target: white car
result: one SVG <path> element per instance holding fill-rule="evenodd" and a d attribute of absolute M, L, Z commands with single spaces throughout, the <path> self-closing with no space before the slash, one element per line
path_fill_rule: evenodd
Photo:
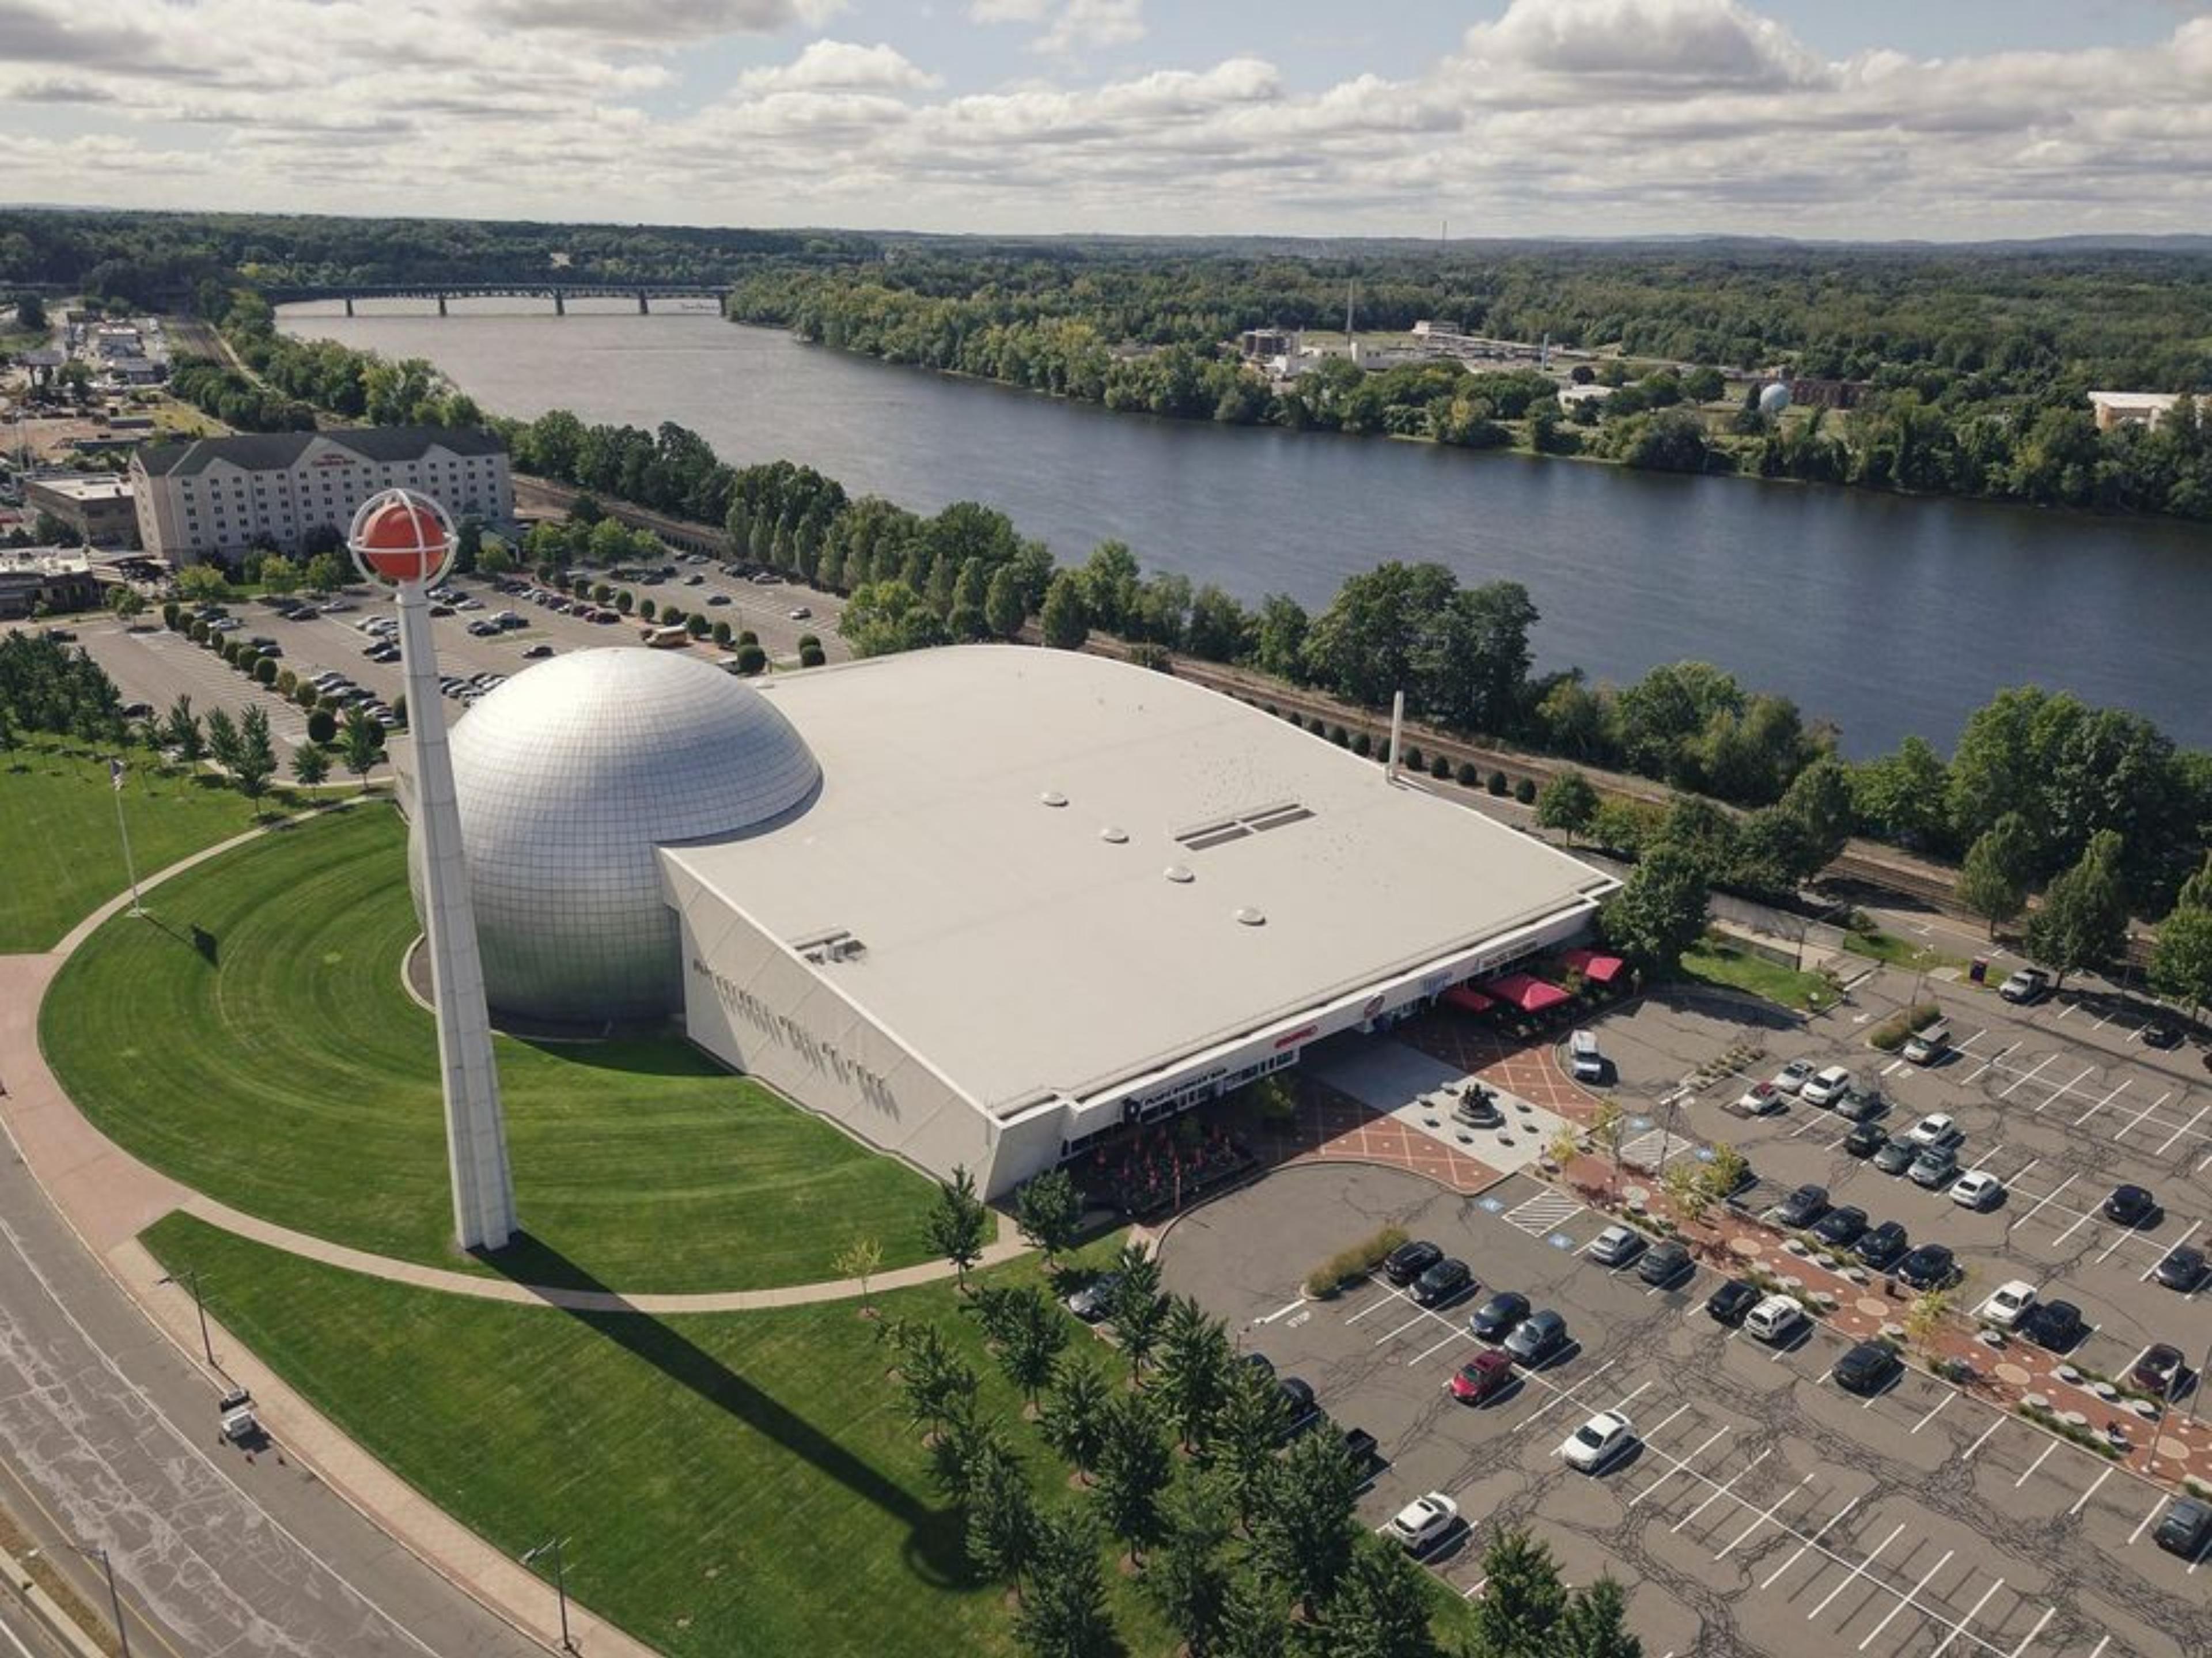
<path fill-rule="evenodd" d="M 1778 1345 L 1788 1340 L 1803 1320 L 1803 1309 L 1792 1297 L 1776 1293 L 1761 1300 L 1746 1316 L 1743 1327 L 1747 1333 L 1766 1344 Z"/>
<path fill-rule="evenodd" d="M 1977 1309 L 1976 1316 L 1982 1321 L 2006 1329 L 2013 1329 L 2037 1300 L 2037 1293 L 2033 1285 L 2024 1280 L 2014 1280 L 2000 1284 Z"/>
<path fill-rule="evenodd" d="M 1797 1095 L 1814 1074 L 1814 1068 L 1809 1060 L 1792 1060 L 1781 1068 L 1772 1079 L 1773 1086 L 1783 1092 L 1792 1095 Z"/>
<path fill-rule="evenodd" d="M 1783 1109 L 1785 1102 L 1780 1090 L 1775 1083 L 1769 1081 L 1758 1081 L 1750 1084 L 1735 1102 L 1735 1109 L 1747 1114 L 1756 1115 L 1768 1114 Z"/>
<path fill-rule="evenodd" d="M 1832 1066 L 1818 1071 L 1802 1088 L 1802 1096 L 1808 1102 L 1817 1106 L 1830 1106 L 1850 1087 L 1852 1079 L 1849 1068 L 1840 1066 Z"/>
<path fill-rule="evenodd" d="M 1951 1189 L 1951 1198 L 1955 1204 L 1976 1211 L 1986 1210 L 1996 1206 L 2005 1195 L 2005 1187 L 2000 1179 L 1986 1170 L 1975 1169 L 1961 1176 Z"/>
<path fill-rule="evenodd" d="M 1629 1418 L 1617 1411 L 1600 1412 L 1572 1433 L 1560 1446 L 1560 1456 L 1571 1467 L 1584 1472 L 1592 1472 L 1613 1461 L 1635 1442 L 1636 1436 Z"/>
<path fill-rule="evenodd" d="M 795 621 L 806 621 L 811 618 L 811 608 L 805 606 L 793 608 L 788 613 L 789 619 Z"/>
<path fill-rule="evenodd" d="M 1411 1501 L 1389 1521 L 1385 1530 L 1407 1549 L 1418 1552 L 1426 1549 L 1451 1530 L 1459 1519 L 1459 1509 L 1454 1499 L 1440 1492 L 1431 1492 Z"/>
<path fill-rule="evenodd" d="M 1909 1132 L 1906 1138 L 1911 1144 L 1924 1148 L 1947 1147 L 1957 1145 L 1964 1137 L 1953 1118 L 1946 1114 L 1936 1113 L 1923 1116 Z"/>

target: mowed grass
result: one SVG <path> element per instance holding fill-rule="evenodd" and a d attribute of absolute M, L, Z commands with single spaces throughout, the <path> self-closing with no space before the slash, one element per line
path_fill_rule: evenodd
<path fill-rule="evenodd" d="M 7 877 L 0 884 L 0 954 L 47 950 L 101 902 L 128 890 L 128 877 L 116 819 L 116 801 L 106 759 L 71 744 L 18 732 L 16 748 L 0 754 L 0 846 L 7 849 Z M 162 774 L 140 753 L 132 754 L 122 800 L 136 865 L 142 877 L 253 826 L 257 806 L 213 780 Z"/>
<path fill-rule="evenodd" d="M 283 830 L 185 873 L 155 893 L 151 921 L 116 915 L 86 942 L 55 981 L 42 1011 L 41 1045 L 66 1090 L 100 1130 L 147 1162 L 236 1208 L 325 1238 L 405 1259 L 485 1271 L 453 1251 L 434 1022 L 404 991 L 400 962 L 416 930 L 404 876 L 404 824 L 380 802 Z M 502 1254 L 500 1269 L 525 1281 L 600 1284 L 632 1292 L 750 1288 L 831 1278 L 833 1256 L 859 1234 L 878 1241 L 886 1268 L 928 1258 L 921 1228 L 934 1187 L 677 1039 L 540 1045 L 501 1038 L 496 1044 L 520 1213 L 529 1236 Z"/>
<path fill-rule="evenodd" d="M 1684 976 L 1749 993 L 1797 1011 L 1817 1011 L 1837 1000 L 1836 987 L 1819 973 L 1796 970 L 1710 934 L 1680 957 Z"/>
<path fill-rule="evenodd" d="M 726 1658 L 864 1653 L 883 1658 L 1011 1654 L 1011 1618 L 997 1585 L 974 1585 L 964 1570 L 961 1522 L 941 1504 L 923 1472 L 925 1455 L 887 1371 L 894 1357 L 854 1303 L 663 1320 L 466 1300 L 378 1280 L 277 1252 L 178 1214 L 150 1228 L 144 1240 L 171 1271 L 195 1267 L 213 1313 L 375 1457 L 510 1556 L 558 1533 L 572 1594 L 663 1652 Z M 879 1297 L 884 1315 L 942 1321 L 981 1380 L 985 1407 L 1007 1422 L 1043 1501 L 1072 1503 L 1064 1470 L 1018 1419 L 1018 1404 L 947 1284 Z M 1131 1585 L 1109 1573 L 1120 1623 L 1133 1652 L 1164 1654 L 1170 1648 Z M 1001 1282 L 1036 1270 L 1027 1260 L 996 1273 Z"/>

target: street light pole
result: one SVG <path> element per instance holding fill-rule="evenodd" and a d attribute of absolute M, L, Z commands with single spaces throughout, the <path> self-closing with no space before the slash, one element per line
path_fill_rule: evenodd
<path fill-rule="evenodd" d="M 539 1557 L 550 1552 L 551 1557 L 561 1635 L 561 1650 L 572 1653 L 577 1650 L 571 1637 L 568 1612 L 561 1537 L 556 1536 L 521 1554 L 521 1562 L 526 1565 L 532 1565 Z"/>
<path fill-rule="evenodd" d="M 206 1314 L 196 1267 L 187 1266 L 179 1273 L 164 1275 L 156 1281 L 164 1284 L 182 1282 L 189 1288 L 194 1300 L 205 1361 L 212 1368 L 216 1367 Z"/>

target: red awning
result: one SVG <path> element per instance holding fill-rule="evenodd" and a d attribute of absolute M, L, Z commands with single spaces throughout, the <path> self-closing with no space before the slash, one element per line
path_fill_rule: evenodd
<path fill-rule="evenodd" d="M 1506 1001 L 1524 1012 L 1534 1013 L 1571 999 L 1569 993 L 1558 987 L 1525 974 L 1512 974 L 1492 981 L 1485 987 L 1490 993 Z"/>
<path fill-rule="evenodd" d="M 1622 972 L 1626 965 L 1622 958 L 1601 954 L 1584 948 L 1565 951 L 1562 958 L 1566 966 L 1579 971 L 1589 980 L 1600 983 L 1609 983 Z"/>
<path fill-rule="evenodd" d="M 1471 1012 L 1479 1013 L 1487 1011 L 1496 1005 L 1492 998 L 1468 986 L 1454 986 L 1443 993 L 1443 1000 Z"/>

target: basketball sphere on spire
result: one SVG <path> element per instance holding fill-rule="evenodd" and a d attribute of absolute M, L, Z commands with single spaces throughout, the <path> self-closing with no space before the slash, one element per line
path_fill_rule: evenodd
<path fill-rule="evenodd" d="M 369 576 L 396 584 L 434 581 L 444 569 L 451 556 L 453 542 L 453 530 L 439 504 L 425 496 L 401 488 L 380 492 L 363 502 L 355 517 L 347 538 L 358 566 Z"/>

